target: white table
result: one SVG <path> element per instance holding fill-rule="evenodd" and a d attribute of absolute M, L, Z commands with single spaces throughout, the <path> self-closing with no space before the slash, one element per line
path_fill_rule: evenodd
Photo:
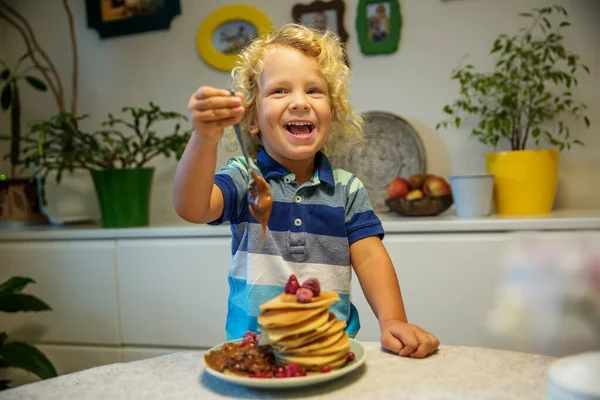
<path fill-rule="evenodd" d="M 462 399 L 542 399 L 545 395 L 548 368 L 554 358 L 538 355 L 472 347 L 441 346 L 437 353 L 424 359 L 404 358 L 381 350 L 379 343 L 366 342 L 367 362 L 357 371 L 326 384 L 312 387 L 279 391 L 250 389 L 225 382 L 203 372 L 202 352 L 183 352 L 140 361 L 107 365 L 19 387 L 0 393 L 0 398 L 7 400 L 18 399 L 76 399 L 145 400 L 231 398 L 307 398 L 330 399 Z"/>

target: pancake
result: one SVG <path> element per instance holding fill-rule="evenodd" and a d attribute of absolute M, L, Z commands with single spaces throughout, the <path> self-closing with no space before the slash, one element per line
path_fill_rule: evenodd
<path fill-rule="evenodd" d="M 275 309 L 263 312 L 262 314 L 258 316 L 258 323 L 263 326 L 268 328 L 275 327 L 283 327 L 299 323 L 309 319 L 317 315 L 323 311 L 323 308 L 319 307 L 320 308 L 296 309 L 291 308 L 281 309 Z"/>
<path fill-rule="evenodd" d="M 327 323 L 329 316 L 329 310 L 323 310 L 317 315 L 297 324 L 284 327 L 271 328 L 263 327 L 259 327 L 258 330 L 268 335 L 270 341 L 278 341 L 286 337 L 306 332 L 309 332 L 326 323 Z"/>
<path fill-rule="evenodd" d="M 341 364 L 347 359 L 348 351 L 344 349 L 344 351 L 326 355 L 319 355 L 295 356 L 287 355 L 281 358 L 287 363 L 291 363 L 300 365 L 308 369 L 313 370 L 317 370 L 326 365 L 330 365 L 334 363 L 341 360 Z"/>
<path fill-rule="evenodd" d="M 333 313 L 329 313 L 329 320 L 324 324 L 312 331 L 284 338 L 274 343 L 273 347 L 280 350 L 285 351 L 299 347 L 328 334 L 332 332 L 330 330 L 334 324 L 341 324 L 345 327 L 345 321 L 338 321 Z"/>
<path fill-rule="evenodd" d="M 345 330 L 347 325 L 345 321 L 337 319 L 336 315 L 328 309 L 341 298 L 336 292 L 318 292 L 320 283 L 313 281 L 303 283 L 319 294 L 311 298 L 305 292 L 301 296 L 310 301 L 305 303 L 299 302 L 296 294 L 282 293 L 259 306 L 261 312 L 258 318 L 258 329 L 261 333 L 259 343 L 268 345 L 273 349 L 276 360 L 283 365 L 295 364 L 307 370 L 318 371 L 324 366 L 328 366 L 333 369 L 346 364 L 351 347 L 351 342 Z M 291 276 L 285 290 L 292 291 L 298 287 L 296 276 Z"/>
<path fill-rule="evenodd" d="M 330 347 L 340 340 L 344 336 L 348 336 L 341 330 L 319 338 L 309 343 L 295 349 L 289 349 L 285 351 L 286 354 L 290 353 L 298 355 L 312 354 L 317 350 Z M 324 354 L 328 354 L 336 351 L 335 349 Z"/>
<path fill-rule="evenodd" d="M 272 299 L 264 303 L 259 307 L 261 311 L 275 310 L 280 309 L 303 309 L 328 307 L 341 299 L 336 292 L 321 292 L 319 296 L 313 297 L 309 303 L 299 303 L 295 294 L 291 294 L 283 293 Z"/>

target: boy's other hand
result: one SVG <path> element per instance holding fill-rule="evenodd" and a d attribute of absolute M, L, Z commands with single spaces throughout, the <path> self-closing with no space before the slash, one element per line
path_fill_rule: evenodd
<path fill-rule="evenodd" d="M 230 126 L 240 121 L 244 111 L 242 104 L 243 95 L 238 93 L 234 96 L 227 90 L 206 86 L 202 86 L 191 97 L 189 101 L 188 108 L 189 115 L 195 132 L 203 140 L 216 143 L 222 138 L 225 127 Z"/>
<path fill-rule="evenodd" d="M 413 324 L 396 320 L 391 320 L 383 323 L 381 327 L 381 342 L 383 347 L 390 351 L 398 354 L 402 356 L 417 358 L 423 358 L 431 354 L 437 350 L 439 346 L 439 340 L 432 334 Z"/>

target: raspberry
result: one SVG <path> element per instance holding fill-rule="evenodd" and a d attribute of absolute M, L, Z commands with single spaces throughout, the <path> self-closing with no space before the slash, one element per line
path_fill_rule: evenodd
<path fill-rule="evenodd" d="M 306 280 L 306 281 L 302 283 L 301 287 L 304 288 L 308 289 L 312 291 L 314 297 L 319 296 L 320 292 L 320 284 L 317 278 L 310 278 Z"/>
<path fill-rule="evenodd" d="M 347 360 L 350 362 L 355 360 L 355 354 L 352 352 L 350 352 L 347 357 Z"/>
<path fill-rule="evenodd" d="M 300 303 L 310 303 L 313 296 L 313 292 L 310 290 L 305 288 L 301 288 L 296 291 L 297 301 Z"/>
<path fill-rule="evenodd" d="M 300 286 L 296 276 L 292 274 L 289 278 L 288 281 L 285 286 L 285 293 L 290 294 L 296 294 L 296 292 Z"/>
<path fill-rule="evenodd" d="M 254 332 L 250 331 L 246 331 L 243 336 L 244 340 L 245 339 L 248 337 L 252 337 L 253 339 L 257 339 L 258 335 Z"/>
<path fill-rule="evenodd" d="M 286 368 L 286 376 L 289 377 L 299 377 L 304 376 L 306 375 L 306 371 L 304 368 L 297 364 L 289 364 Z"/>
<path fill-rule="evenodd" d="M 327 373 L 331 371 L 331 367 L 327 365 L 326 365 L 322 367 L 321 370 L 322 373 Z"/>
<path fill-rule="evenodd" d="M 275 378 L 283 378 L 287 377 L 286 371 L 284 368 L 280 367 L 275 371 L 274 377 L 275 375 Z"/>

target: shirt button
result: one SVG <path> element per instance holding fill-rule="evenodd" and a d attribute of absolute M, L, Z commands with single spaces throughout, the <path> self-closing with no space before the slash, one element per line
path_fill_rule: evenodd
<path fill-rule="evenodd" d="M 295 226 L 301 226 L 302 224 L 302 220 L 299 218 L 295 219 L 294 222 Z"/>
<path fill-rule="evenodd" d="M 302 201 L 302 197 L 300 196 L 296 196 L 295 198 L 295 202 L 298 203 L 300 203 Z"/>
<path fill-rule="evenodd" d="M 289 176 L 285 176 L 284 180 L 286 184 L 287 183 L 290 183 L 291 181 L 291 177 Z"/>

